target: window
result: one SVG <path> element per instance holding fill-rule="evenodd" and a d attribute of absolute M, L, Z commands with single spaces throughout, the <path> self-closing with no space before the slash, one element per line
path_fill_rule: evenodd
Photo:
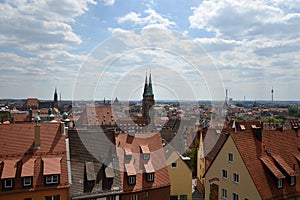
<path fill-rule="evenodd" d="M 187 195 L 180 195 L 180 200 L 187 200 Z"/>
<path fill-rule="evenodd" d="M 138 200 L 138 195 L 136 193 L 135 195 L 131 195 L 131 200 Z"/>
<path fill-rule="evenodd" d="M 177 162 L 173 162 L 172 164 L 171 162 L 171 167 L 173 168 L 177 168 Z"/>
<path fill-rule="evenodd" d="M 282 188 L 283 186 L 283 180 L 282 179 L 278 179 L 277 184 L 277 188 Z"/>
<path fill-rule="evenodd" d="M 59 175 L 48 175 L 50 176 L 46 176 L 46 182 L 45 180 L 46 184 L 58 184 L 59 182 Z"/>
<path fill-rule="evenodd" d="M 51 196 L 45 196 L 45 200 L 60 200 L 60 195 L 53 195 Z"/>
<path fill-rule="evenodd" d="M 128 176 L 128 184 L 131 185 L 135 185 L 136 181 L 136 177 L 134 176 Z"/>
<path fill-rule="evenodd" d="M 178 196 L 172 195 L 174 196 L 170 196 L 170 200 L 178 200 Z"/>
<path fill-rule="evenodd" d="M 227 179 L 227 170 L 224 170 L 223 168 L 222 173 L 222 178 Z"/>
<path fill-rule="evenodd" d="M 238 194 L 234 193 L 233 194 L 232 199 L 235 200 L 239 200 L 239 198 Z"/>
<path fill-rule="evenodd" d="M 225 200 L 227 199 L 227 190 L 222 188 L 222 194 L 221 198 Z"/>
<path fill-rule="evenodd" d="M 232 153 L 228 153 L 228 162 L 231 163 L 233 162 L 233 154 Z"/>
<path fill-rule="evenodd" d="M 125 159 L 128 161 L 130 161 L 132 157 L 132 155 L 128 154 L 130 155 L 125 155 Z"/>
<path fill-rule="evenodd" d="M 233 179 L 234 183 L 239 183 L 239 174 L 234 173 L 233 175 Z"/>
<path fill-rule="evenodd" d="M 154 173 L 147 173 L 146 176 L 146 181 L 149 182 L 153 182 L 154 180 Z"/>
<path fill-rule="evenodd" d="M 150 193 L 146 192 L 144 194 L 144 198 L 148 198 L 149 194 Z"/>
<path fill-rule="evenodd" d="M 32 178 L 30 177 L 24 177 L 23 180 L 23 185 L 24 187 L 28 187 L 32 185 Z"/>
<path fill-rule="evenodd" d="M 145 153 L 144 155 L 143 153 L 143 159 L 145 160 L 149 160 L 150 158 L 150 154 L 149 153 Z"/>
<path fill-rule="evenodd" d="M 293 186 L 294 186 L 296 181 L 296 177 L 295 176 L 291 176 L 290 179 L 290 185 Z"/>
<path fill-rule="evenodd" d="M 4 182 L 4 188 L 7 189 L 12 189 L 13 187 L 13 179 L 5 179 Z"/>

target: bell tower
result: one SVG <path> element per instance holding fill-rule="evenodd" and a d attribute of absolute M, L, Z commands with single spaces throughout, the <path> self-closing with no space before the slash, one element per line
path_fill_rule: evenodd
<path fill-rule="evenodd" d="M 153 119 L 152 115 L 155 113 L 150 111 L 151 107 L 155 104 L 153 91 L 152 86 L 152 82 L 151 73 L 150 71 L 149 80 L 149 84 L 147 78 L 147 72 L 146 75 L 144 89 L 142 103 L 142 114 L 143 118 L 147 119 L 148 123 L 149 124 L 154 122 L 151 122 L 151 118 Z"/>

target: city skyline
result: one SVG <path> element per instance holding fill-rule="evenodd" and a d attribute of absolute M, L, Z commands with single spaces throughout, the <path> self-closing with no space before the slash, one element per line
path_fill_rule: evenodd
<path fill-rule="evenodd" d="M 229 90 L 228 96 L 236 100 L 243 100 L 245 95 L 247 100 L 271 100 L 271 89 L 274 89 L 274 101 L 283 100 L 300 100 L 300 94 L 296 92 L 299 88 L 300 82 L 298 77 L 300 60 L 297 56 L 299 49 L 300 6 L 294 1 L 271 0 L 250 2 L 229 0 L 219 1 L 194 1 L 178 0 L 174 2 L 162 1 L 143 1 L 133 0 L 128 3 L 116 0 L 50 1 L 22 1 L 0 1 L 0 20 L 1 26 L 0 39 L 1 99 L 36 97 L 40 99 L 52 99 L 55 86 L 62 95 L 62 99 L 73 100 L 73 91 L 78 81 L 89 79 L 92 73 L 97 74 L 92 94 L 86 94 L 84 88 L 75 99 L 100 100 L 104 98 L 111 99 L 117 97 L 121 100 L 134 99 L 141 99 L 145 73 L 151 69 L 155 99 L 206 100 L 225 100 L 225 89 Z M 121 59 L 119 63 L 108 70 L 104 77 L 105 87 L 97 85 L 100 75 L 94 72 L 98 66 L 93 65 L 93 56 L 98 50 L 116 37 L 131 34 L 135 29 L 145 30 L 150 28 L 156 28 L 172 31 L 167 39 L 164 51 L 144 49 Z M 214 86 L 205 79 L 205 72 L 203 77 L 187 66 L 186 60 L 182 60 L 179 53 L 173 55 L 165 50 L 178 51 L 186 47 L 184 37 L 188 38 L 189 42 L 199 46 L 208 57 L 208 67 L 213 66 L 221 81 L 215 96 L 210 94 L 214 90 Z M 137 40 L 126 40 L 126 46 L 141 47 L 138 43 L 142 37 Z M 118 55 L 118 49 L 108 49 L 107 55 Z M 199 51 L 192 52 L 191 47 L 188 51 L 192 59 L 198 55 Z M 129 98 L 128 93 L 121 87 L 114 87 L 120 83 L 126 88 L 131 88 Z M 180 80 L 187 83 L 187 87 L 182 86 Z M 129 69 L 124 68 L 121 64 L 128 65 Z M 181 35 L 173 38 L 174 33 Z M 123 81 L 125 73 L 127 78 Z M 150 59 L 154 60 L 149 64 Z"/>

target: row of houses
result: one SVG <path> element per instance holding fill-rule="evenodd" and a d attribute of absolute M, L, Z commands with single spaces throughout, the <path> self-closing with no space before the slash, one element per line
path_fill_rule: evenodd
<path fill-rule="evenodd" d="M 198 182 L 198 189 L 204 193 L 207 200 L 222 199 L 242 200 L 259 199 L 300 199 L 300 180 L 299 176 L 300 170 L 300 145 L 299 120 L 290 120 L 291 128 L 286 130 L 281 128 L 275 129 L 269 129 L 262 123 L 258 121 L 231 121 L 220 131 L 212 129 L 210 133 L 204 137 L 201 134 L 198 152 L 197 176 Z M 218 136 L 217 141 L 210 149 L 207 145 L 212 137 L 212 135 Z M 211 150 L 206 152 L 206 148 Z"/>
<path fill-rule="evenodd" d="M 155 132 L 131 135 L 126 133 L 116 133 L 112 130 L 105 131 L 105 140 L 97 140 L 101 131 L 99 127 L 88 128 L 80 130 L 75 128 L 67 127 L 64 121 L 40 122 L 36 119 L 32 122 L 0 125 L 0 200 L 15 199 L 27 200 L 90 199 L 124 200 L 153 199 L 192 199 L 192 174 L 190 169 L 178 153 L 168 146 L 163 147 L 161 135 Z M 88 137 L 90 142 L 85 143 Z"/>

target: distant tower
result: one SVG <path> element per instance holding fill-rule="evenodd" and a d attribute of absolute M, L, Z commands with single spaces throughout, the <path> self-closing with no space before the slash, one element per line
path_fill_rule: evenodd
<path fill-rule="evenodd" d="M 272 86 L 271 93 L 271 100 L 273 103 L 273 97 L 274 91 Z"/>
<path fill-rule="evenodd" d="M 152 86 L 151 74 L 150 72 L 149 78 L 149 82 L 148 84 L 147 77 L 147 73 L 146 75 L 144 88 L 142 104 L 142 113 L 143 117 L 147 119 L 148 120 L 148 124 L 150 124 L 151 120 L 151 113 L 149 113 L 151 107 L 155 104 L 153 91 Z"/>
<path fill-rule="evenodd" d="M 55 89 L 54 96 L 53 107 L 59 108 L 58 107 L 58 96 L 56 86 Z"/>

